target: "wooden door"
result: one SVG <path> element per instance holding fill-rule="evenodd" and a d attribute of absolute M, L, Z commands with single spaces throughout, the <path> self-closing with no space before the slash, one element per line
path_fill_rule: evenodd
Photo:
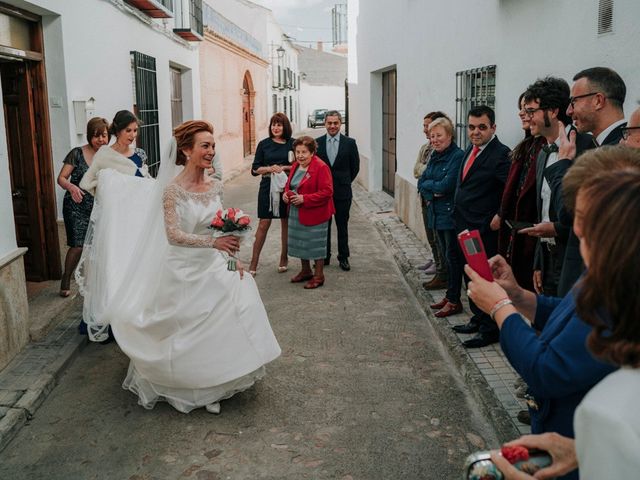
<path fill-rule="evenodd" d="M 382 186 L 383 190 L 394 196 L 395 188 L 395 173 L 397 168 L 396 153 L 396 119 L 397 73 L 395 69 L 387 72 L 383 73 L 382 81 L 383 85 L 382 114 L 383 127 L 382 130 L 383 135 L 382 144 L 382 163 L 383 177 Z"/>
<path fill-rule="evenodd" d="M 24 257 L 27 280 L 34 281 L 41 281 L 49 278 L 46 243 L 45 227 L 42 214 L 45 210 L 41 202 L 43 197 L 41 188 L 37 145 L 35 137 L 36 121 L 34 113 L 31 80 L 27 62 L 7 62 L 0 64 L 6 132 L 13 206 L 17 243 L 19 247 L 27 247 L 28 251 Z"/>

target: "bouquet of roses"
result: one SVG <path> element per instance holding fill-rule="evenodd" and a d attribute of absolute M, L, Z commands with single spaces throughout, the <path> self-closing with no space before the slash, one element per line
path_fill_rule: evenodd
<path fill-rule="evenodd" d="M 251 218 L 240 209 L 234 208 L 228 208 L 223 210 L 221 209 L 217 211 L 208 228 L 212 229 L 214 237 L 232 236 L 239 237 L 241 242 L 247 238 L 251 230 Z M 228 270 L 232 271 L 236 271 L 237 267 L 237 257 L 231 256 L 228 260 Z"/>

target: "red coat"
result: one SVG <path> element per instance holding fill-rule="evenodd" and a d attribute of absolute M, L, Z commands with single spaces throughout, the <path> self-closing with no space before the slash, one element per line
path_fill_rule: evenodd
<path fill-rule="evenodd" d="M 298 194 L 303 195 L 303 204 L 299 206 L 299 220 L 302 225 L 309 226 L 317 225 L 328 221 L 335 212 L 333 197 L 333 182 L 330 168 L 318 157 L 314 155 L 311 160 L 306 173 L 300 182 L 296 190 Z M 285 196 L 291 192 L 290 185 L 292 179 L 300 164 L 296 160 L 292 165 L 285 189 Z"/>

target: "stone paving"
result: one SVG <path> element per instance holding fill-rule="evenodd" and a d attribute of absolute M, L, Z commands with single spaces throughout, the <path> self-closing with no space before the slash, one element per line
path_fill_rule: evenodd
<path fill-rule="evenodd" d="M 393 212 L 393 198 L 383 192 L 367 192 L 361 188 L 356 188 L 354 193 L 356 205 L 375 226 L 385 242 L 409 286 L 412 290 L 438 335 L 450 352 L 469 389 L 480 401 L 486 413 L 492 421 L 501 440 L 512 439 L 518 432 L 527 434 L 530 428 L 517 422 L 516 413 L 526 407 L 523 400 L 516 398 L 514 389 L 515 373 L 506 360 L 498 344 L 480 349 L 465 350 L 460 343 L 470 336 L 454 334 L 449 327 L 468 321 L 465 313 L 441 320 L 434 317 L 427 305 L 435 299 L 440 300 L 440 292 L 435 292 L 435 297 L 420 286 L 429 277 L 415 268 L 423 263 L 430 254 L 428 247 L 409 230 Z M 68 310 L 60 314 L 63 320 L 41 341 L 30 343 L 0 374 L 0 451 L 9 443 L 22 426 L 26 424 L 56 384 L 66 367 L 76 354 L 86 343 L 86 337 L 77 335 L 76 328 L 81 315 L 81 299 L 74 299 Z"/>
<path fill-rule="evenodd" d="M 5 447 L 22 427 L 28 422 L 57 383 L 59 377 L 75 355 L 87 342 L 87 337 L 78 335 L 77 326 L 81 317 L 81 297 L 70 299 L 69 307 L 60 313 L 62 319 L 42 340 L 30 343 L 15 357 L 7 367 L 0 372 L 0 451 Z"/>
<path fill-rule="evenodd" d="M 401 273 L 386 237 L 380 235 L 364 211 L 354 204 L 351 217 L 352 272 L 343 272 L 334 262 L 325 270 L 326 282 L 322 288 L 310 291 L 289 282 L 301 263 L 291 257 L 287 274 L 278 273 L 280 222 L 272 224 L 255 278 L 275 333 L 282 348 L 282 356 L 267 366 L 267 376 L 252 388 L 223 402 L 221 415 L 211 415 L 201 408 L 185 415 L 162 403 L 150 411 L 140 407 L 134 394 L 121 388 L 129 362 L 116 344 L 86 346 L 66 370 L 35 415 L 0 454 L 0 478 L 15 480 L 105 479 L 154 480 L 182 478 L 216 480 L 259 479 L 368 480 L 459 479 L 466 456 L 475 451 L 496 447 L 516 433 L 496 435 L 494 423 L 470 391 L 469 381 L 439 337 Z M 258 179 L 244 174 L 226 186 L 225 202 L 255 215 Z M 245 261 L 251 252 L 242 250 L 241 259 Z M 75 330 L 73 314 L 66 323 Z"/>
<path fill-rule="evenodd" d="M 488 414 L 492 417 L 498 432 L 507 435 L 511 429 L 522 434 L 530 433 L 530 427 L 519 422 L 516 417 L 519 410 L 526 410 L 525 401 L 516 397 L 514 383 L 518 377 L 503 353 L 498 343 L 479 349 L 465 349 L 460 343 L 474 335 L 457 334 L 451 330 L 451 326 L 467 323 L 469 310 L 466 296 L 463 290 L 463 300 L 466 311 L 443 319 L 436 319 L 428 305 L 443 298 L 444 291 L 427 292 L 422 287 L 422 283 L 432 278 L 416 268 L 424 264 L 431 255 L 429 246 L 421 241 L 400 219 L 394 212 L 393 197 L 384 192 L 368 192 L 361 187 L 354 189 L 354 199 L 359 208 L 369 217 L 385 240 L 407 282 L 412 289 L 443 342 L 451 349 L 453 357 L 470 381 L 469 386 L 484 404 Z"/>

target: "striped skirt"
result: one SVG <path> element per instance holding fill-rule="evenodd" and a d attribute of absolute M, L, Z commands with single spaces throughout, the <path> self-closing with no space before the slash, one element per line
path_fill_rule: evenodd
<path fill-rule="evenodd" d="M 302 225 L 299 221 L 299 209 L 291 204 L 289 211 L 288 224 L 288 255 L 294 257 L 307 260 L 325 259 L 327 252 L 327 243 L 328 221 L 318 225 L 310 226 Z"/>

